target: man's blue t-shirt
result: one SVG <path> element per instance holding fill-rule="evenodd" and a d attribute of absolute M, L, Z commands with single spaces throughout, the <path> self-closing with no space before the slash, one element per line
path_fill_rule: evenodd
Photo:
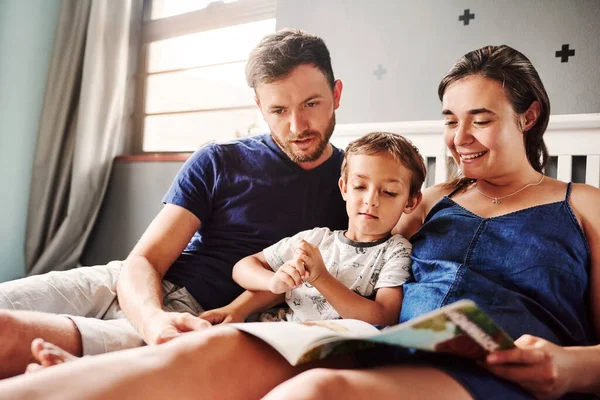
<path fill-rule="evenodd" d="M 348 220 L 345 205 L 338 188 L 343 152 L 334 147 L 333 155 L 324 163 L 312 170 L 304 170 L 288 158 L 268 134 L 218 144 L 211 143 L 198 150 L 187 160 L 162 202 L 181 206 L 195 214 L 201 220 L 201 225 L 182 254 L 167 272 L 165 279 L 186 288 L 206 310 L 226 305 L 244 290 L 232 280 L 232 266 L 245 256 L 259 252 L 283 238 L 314 227 L 327 227 L 333 230 L 347 229 Z"/>

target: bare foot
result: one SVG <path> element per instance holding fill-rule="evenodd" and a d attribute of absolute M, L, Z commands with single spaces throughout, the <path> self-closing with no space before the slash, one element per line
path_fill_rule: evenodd
<path fill-rule="evenodd" d="M 26 373 L 30 373 L 49 367 L 66 362 L 76 360 L 79 358 L 67 352 L 54 344 L 44 341 L 43 339 L 37 338 L 32 341 L 31 348 L 32 354 L 39 364 L 34 363 L 27 365 Z"/>

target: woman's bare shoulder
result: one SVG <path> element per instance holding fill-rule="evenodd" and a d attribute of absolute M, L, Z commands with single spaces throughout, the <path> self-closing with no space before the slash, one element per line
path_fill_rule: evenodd
<path fill-rule="evenodd" d="M 422 199 L 418 207 L 414 211 L 409 214 L 404 214 L 401 218 L 398 224 L 394 230 L 394 233 L 399 233 L 408 239 L 418 231 L 424 222 L 426 217 L 429 213 L 435 204 L 445 196 L 452 192 L 452 188 L 449 188 L 443 184 L 439 184 L 422 190 Z"/>
<path fill-rule="evenodd" d="M 427 212 L 440 200 L 445 196 L 449 195 L 455 189 L 445 184 L 438 184 L 425 189 L 423 192 L 423 203 L 429 204 Z"/>
<path fill-rule="evenodd" d="M 570 204 L 576 216 L 584 228 L 584 229 L 592 224 L 598 227 L 595 229 L 600 229 L 600 189 L 586 184 L 573 184 L 572 186 L 570 198 Z"/>
<path fill-rule="evenodd" d="M 577 183 L 573 183 L 571 191 L 571 198 L 576 201 L 580 201 L 597 200 L 600 198 L 600 189 L 596 187 L 586 184 Z"/>

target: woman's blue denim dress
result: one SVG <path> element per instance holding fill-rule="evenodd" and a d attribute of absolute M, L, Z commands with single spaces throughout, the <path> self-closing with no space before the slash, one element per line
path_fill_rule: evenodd
<path fill-rule="evenodd" d="M 404 284 L 404 298 L 400 319 L 403 322 L 461 299 L 472 299 L 515 339 L 526 333 L 539 336 L 559 345 L 589 345 L 595 342 L 591 327 L 588 303 L 590 256 L 589 246 L 569 204 L 570 183 L 564 201 L 538 206 L 491 218 L 482 218 L 457 204 L 448 196 L 439 201 L 430 212 L 420 230 L 412 238 L 413 278 Z M 477 399 L 507 399 L 530 398 L 528 394 L 509 382 L 497 378 L 471 362 L 433 355 L 411 354 L 398 350 L 390 358 L 390 348 L 379 354 L 361 354 L 360 360 L 373 357 L 369 364 L 384 362 L 423 362 L 437 367 L 455 378 Z"/>

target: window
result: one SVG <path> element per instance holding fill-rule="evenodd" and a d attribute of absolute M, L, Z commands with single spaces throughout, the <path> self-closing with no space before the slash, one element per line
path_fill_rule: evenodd
<path fill-rule="evenodd" d="M 134 152 L 172 152 L 193 151 L 207 141 L 216 140 L 227 140 L 248 135 L 251 129 L 263 126 L 264 122 L 254 102 L 254 93 L 246 84 L 244 71 L 248 54 L 264 35 L 275 31 L 275 0 L 145 0 L 136 99 L 136 114 L 134 132 Z"/>

